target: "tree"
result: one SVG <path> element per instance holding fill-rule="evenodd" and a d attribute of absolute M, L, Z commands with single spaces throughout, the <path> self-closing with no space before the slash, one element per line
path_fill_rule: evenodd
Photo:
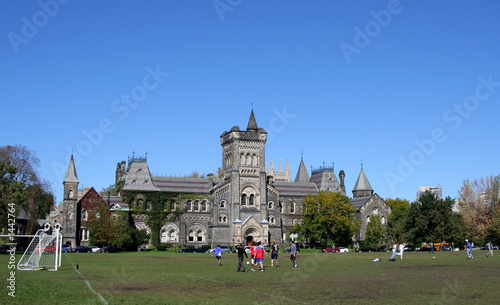
<path fill-rule="evenodd" d="M 34 234 L 38 227 L 38 219 L 45 218 L 51 208 L 55 203 L 55 199 L 49 182 L 40 178 L 37 169 L 39 166 L 39 160 L 34 153 L 25 146 L 17 145 L 0 146 L 0 170 L 2 174 L 0 200 L 1 217 L 4 217 L 4 211 L 5 203 L 16 203 L 16 209 L 22 208 L 29 213 L 30 218 L 28 222 L 27 233 Z M 2 225 L 8 223 L 2 221 Z"/>
<path fill-rule="evenodd" d="M 467 237 L 479 244 L 483 243 L 488 239 L 492 237 L 498 236 L 498 228 L 500 224 L 498 224 L 499 213 L 498 208 L 499 204 L 499 194 L 500 176 L 495 177 L 490 176 L 485 178 L 477 179 L 473 181 L 465 180 L 459 192 L 458 207 L 463 219 L 464 229 Z"/>
<path fill-rule="evenodd" d="M 404 236 L 405 231 L 404 226 L 408 212 L 410 207 L 410 203 L 408 200 L 399 198 L 393 199 L 387 199 L 385 201 L 391 208 L 391 213 L 388 219 L 387 233 L 394 242 L 399 243 L 406 241 L 406 239 Z"/>
<path fill-rule="evenodd" d="M 376 248 L 385 237 L 385 230 L 380 218 L 378 215 L 372 215 L 366 229 L 365 239 L 361 242 L 362 246 L 372 248 Z"/>
<path fill-rule="evenodd" d="M 303 208 L 304 222 L 296 229 L 307 239 L 314 243 L 318 243 L 323 246 L 335 244 L 335 245 L 346 246 L 351 243 L 352 237 L 359 228 L 359 223 L 353 219 L 356 212 L 348 197 L 339 193 L 327 191 L 321 191 L 316 195 L 309 195 L 305 198 Z"/>

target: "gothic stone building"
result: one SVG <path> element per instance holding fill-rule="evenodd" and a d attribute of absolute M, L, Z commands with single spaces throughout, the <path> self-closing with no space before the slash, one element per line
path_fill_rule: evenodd
<path fill-rule="evenodd" d="M 145 158 L 130 157 L 128 164 L 124 161 L 117 164 L 116 175 L 116 183 L 120 189 L 119 196 L 108 196 L 107 201 L 111 210 L 130 211 L 136 229 L 144 229 L 151 233 L 152 228 L 148 224 L 148 215 L 154 212 L 161 214 L 163 219 L 155 230 L 159 230 L 160 242 L 179 244 L 199 245 L 234 244 L 240 242 L 246 244 L 257 240 L 267 244 L 273 241 L 280 243 L 295 237 L 290 235 L 293 225 L 301 222 L 303 200 L 309 193 L 314 195 L 323 189 L 345 194 L 344 171 L 339 172 L 340 183 L 331 167 L 323 166 L 311 172 L 310 178 L 302 159 L 294 181 L 291 180 L 288 160 L 284 172 L 280 163 L 279 171 L 274 171 L 273 160 L 268 172 L 265 157 L 266 131 L 258 126 L 252 110 L 246 130 L 241 130 L 237 125 L 220 135 L 222 167 L 222 174 L 219 178 L 209 174 L 207 178 L 187 178 L 152 176 Z M 362 169 L 353 192 L 354 196 L 353 204 L 359 213 L 355 217 L 363 222 L 360 231 L 355 237 L 356 241 L 362 240 L 366 231 L 366 224 L 371 214 L 379 214 L 385 223 L 390 212 L 390 208 L 372 189 Z M 65 180 L 64 213 L 66 221 L 64 239 L 75 241 L 78 245 L 85 237 L 86 231 L 77 225 L 84 212 L 72 193 L 77 189 L 78 180 L 72 159 Z"/>

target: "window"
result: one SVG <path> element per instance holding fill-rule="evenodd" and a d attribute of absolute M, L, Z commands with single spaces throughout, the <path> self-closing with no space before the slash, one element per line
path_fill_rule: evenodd
<path fill-rule="evenodd" d="M 274 204 L 272 201 L 268 203 L 268 209 L 272 210 L 274 208 Z"/>
<path fill-rule="evenodd" d="M 241 204 L 242 206 L 246 206 L 247 204 L 247 196 L 246 194 L 242 194 L 241 199 Z"/>
<path fill-rule="evenodd" d="M 143 208 L 143 200 L 141 199 L 139 200 L 138 201 L 138 208 L 141 209 Z"/>
<path fill-rule="evenodd" d="M 207 212 L 208 210 L 208 203 L 205 199 L 203 202 L 202 200 L 201 207 L 202 212 Z"/>
<path fill-rule="evenodd" d="M 218 219 L 219 221 L 219 223 L 223 223 L 223 224 L 227 223 L 227 216 L 225 215 L 220 215 Z"/>
<path fill-rule="evenodd" d="M 275 224 L 275 217 L 273 216 L 269 216 L 268 218 L 268 222 L 271 224 Z"/>
<path fill-rule="evenodd" d="M 171 211 L 175 211 L 176 209 L 176 203 L 175 201 L 171 201 L 170 204 L 170 209 Z"/>
<path fill-rule="evenodd" d="M 252 165 L 256 166 L 258 162 L 257 163 L 258 158 L 257 160 L 257 155 L 254 154 L 252 157 Z"/>
<path fill-rule="evenodd" d="M 385 225 L 386 221 L 386 220 L 385 216 L 382 216 L 381 219 L 381 224 L 384 225 Z"/>
<path fill-rule="evenodd" d="M 82 221 L 87 221 L 88 219 L 88 212 L 86 210 L 82 210 Z"/>
<path fill-rule="evenodd" d="M 170 242 L 176 242 L 177 240 L 177 233 L 173 230 L 171 230 L 169 235 L 170 239 Z"/>
<path fill-rule="evenodd" d="M 246 158 L 244 154 L 241 154 L 240 157 L 240 164 L 243 165 L 244 165 L 246 161 L 245 162 Z"/>
<path fill-rule="evenodd" d="M 224 208 L 222 209 L 226 208 L 226 201 L 225 200 L 221 200 L 220 203 L 220 208 Z"/>
<path fill-rule="evenodd" d="M 194 203 L 194 211 L 198 212 L 200 211 L 200 207 L 199 200 L 196 200 Z"/>
<path fill-rule="evenodd" d="M 252 160 L 251 155 L 249 154 L 247 154 L 246 159 L 246 164 L 249 165 L 251 164 Z"/>
<path fill-rule="evenodd" d="M 254 206 L 254 196 L 255 198 L 254 194 L 250 194 L 249 199 L 249 206 Z"/>
<path fill-rule="evenodd" d="M 294 214 L 295 212 L 295 203 L 291 203 L 290 208 L 290 213 Z"/>
<path fill-rule="evenodd" d="M 367 216 L 366 219 L 366 223 L 369 223 L 370 221 L 370 216 Z"/>
<path fill-rule="evenodd" d="M 162 232 L 161 230 L 160 242 L 164 243 L 167 242 L 167 231 L 163 230 Z"/>
<path fill-rule="evenodd" d="M 378 215 L 378 209 L 376 208 L 374 208 L 372 213 L 375 215 Z"/>
<path fill-rule="evenodd" d="M 197 234 L 197 241 L 199 242 L 203 242 L 203 239 L 204 235 L 202 231 L 198 231 Z"/>
<path fill-rule="evenodd" d="M 283 214 L 284 212 L 284 208 L 282 204 L 280 204 L 280 213 Z"/>
<path fill-rule="evenodd" d="M 188 202 L 187 200 L 186 207 L 187 211 L 193 211 L 192 202 L 190 199 Z"/>
<path fill-rule="evenodd" d="M 74 191 L 72 190 L 70 190 L 68 196 L 71 200 L 72 199 L 74 198 Z"/>
<path fill-rule="evenodd" d="M 189 230 L 188 239 L 190 242 L 194 242 L 195 237 L 195 233 L 194 231 L 190 231 Z"/>
<path fill-rule="evenodd" d="M 151 205 L 150 201 L 147 201 L 146 204 L 146 210 L 151 210 Z"/>

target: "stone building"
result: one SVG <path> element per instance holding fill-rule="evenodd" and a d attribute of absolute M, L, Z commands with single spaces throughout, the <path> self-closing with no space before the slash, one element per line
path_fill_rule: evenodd
<path fill-rule="evenodd" d="M 116 182 L 119 192 L 118 196 L 109 196 L 106 200 L 111 210 L 129 211 L 134 227 L 159 235 L 159 241 L 182 245 L 233 244 L 240 242 L 246 244 L 256 240 L 267 243 L 274 241 L 280 243 L 296 236 L 290 235 L 293 225 L 302 221 L 302 207 L 305 196 L 324 190 L 345 194 L 344 171 L 339 172 L 340 182 L 336 177 L 333 166 L 324 165 L 311 171 L 310 178 L 302 158 L 294 181 L 291 180 L 288 159 L 284 171 L 280 162 L 279 170 L 275 172 L 273 160 L 269 171 L 266 164 L 265 147 L 268 132 L 258 126 L 252 110 L 246 129 L 242 131 L 237 125 L 220 135 L 222 172 L 219 178 L 212 174 L 202 178 L 152 176 L 146 158 L 134 156 L 117 164 L 116 171 Z M 74 192 L 79 184 L 72 158 L 64 182 L 64 191 L 65 239 L 80 243 L 85 232 L 74 215 L 81 217 L 82 211 Z M 362 169 L 353 192 L 360 219 L 366 219 L 365 214 L 376 206 L 381 213 L 387 217 L 390 210 L 380 197 L 372 191 Z M 364 236 L 364 230 L 362 234 L 358 234 L 357 238 Z"/>

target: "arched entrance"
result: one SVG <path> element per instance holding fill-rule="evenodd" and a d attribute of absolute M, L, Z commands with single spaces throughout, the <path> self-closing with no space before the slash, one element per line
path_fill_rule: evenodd
<path fill-rule="evenodd" d="M 246 236 L 246 245 L 251 246 L 253 243 L 253 236 L 249 235 L 250 236 Z"/>
<path fill-rule="evenodd" d="M 247 245 L 252 245 L 252 243 L 257 241 L 255 238 L 259 236 L 257 229 L 253 228 L 247 228 L 249 229 L 245 230 L 244 238 L 245 238 Z"/>

